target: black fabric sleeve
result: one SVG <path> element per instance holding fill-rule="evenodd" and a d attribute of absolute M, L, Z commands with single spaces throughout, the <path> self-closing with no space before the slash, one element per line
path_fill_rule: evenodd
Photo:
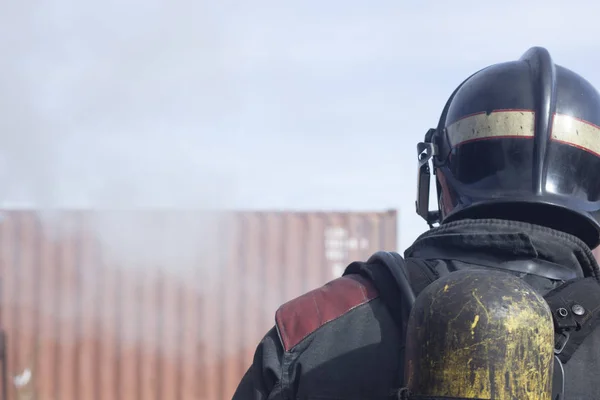
<path fill-rule="evenodd" d="M 273 327 L 264 337 L 257 347 L 252 364 L 242 379 L 232 399 L 233 400 L 267 400 L 280 399 L 282 391 L 282 366 L 284 350 L 275 327 Z"/>

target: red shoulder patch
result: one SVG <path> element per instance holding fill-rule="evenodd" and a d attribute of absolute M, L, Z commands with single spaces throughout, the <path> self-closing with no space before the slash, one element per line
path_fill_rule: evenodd
<path fill-rule="evenodd" d="M 340 317 L 349 311 L 378 297 L 380 295 L 370 281 L 358 275 L 350 275 L 334 280 L 323 286 L 307 293 L 282 305 L 276 312 L 276 323 L 285 351 L 289 351 L 309 335 L 327 323 Z"/>

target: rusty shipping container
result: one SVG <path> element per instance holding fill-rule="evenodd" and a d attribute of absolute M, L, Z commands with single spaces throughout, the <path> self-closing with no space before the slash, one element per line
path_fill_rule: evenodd
<path fill-rule="evenodd" d="M 396 250 L 396 213 L 243 212 L 210 214 L 204 212 L 136 211 L 93 212 L 89 211 L 36 212 L 30 211 L 1 211 L 0 216 L 0 326 L 6 338 L 7 374 L 0 382 L 11 400 L 70 400 L 229 399 L 251 361 L 255 346 L 274 322 L 274 313 L 279 305 L 338 276 L 351 260 L 366 258 L 376 250 Z"/>

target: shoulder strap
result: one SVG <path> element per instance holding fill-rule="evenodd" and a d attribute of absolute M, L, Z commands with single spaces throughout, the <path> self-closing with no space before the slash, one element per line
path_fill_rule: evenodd
<path fill-rule="evenodd" d="M 435 279 L 431 271 L 427 273 L 423 269 L 428 267 L 420 265 L 416 260 L 404 260 L 399 253 L 381 251 L 376 253 L 365 262 L 353 262 L 346 269 L 343 275 L 358 274 L 373 282 L 382 299 L 390 311 L 392 317 L 401 330 L 405 326 L 416 297 L 420 291 Z"/>
<path fill-rule="evenodd" d="M 548 293 L 544 297 L 549 306 L 552 313 L 555 330 L 555 356 L 553 386 L 553 398 L 559 400 L 565 400 L 565 372 L 562 365 L 567 363 L 587 337 L 600 326 L 600 288 L 596 278 L 588 277 L 568 281 Z"/>
<path fill-rule="evenodd" d="M 595 278 L 589 277 L 568 281 L 546 294 L 545 299 L 552 312 L 556 332 L 555 353 L 563 364 L 567 363 L 585 339 L 589 335 L 600 325 L 600 286 Z"/>

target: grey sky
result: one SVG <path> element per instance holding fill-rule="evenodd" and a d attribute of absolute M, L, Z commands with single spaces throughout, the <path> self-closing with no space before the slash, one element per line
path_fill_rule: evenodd
<path fill-rule="evenodd" d="M 449 94 L 467 75 L 489 64 L 517 58 L 533 44 L 548 47 L 556 61 L 584 75 L 595 85 L 600 85 L 600 29 L 597 22 L 598 4 L 592 1 L 529 0 L 525 2 L 427 1 L 219 1 L 214 2 L 117 0 L 98 2 L 52 0 L 36 3 L 24 1 L 6 2 L 0 6 L 1 94 L 0 196 L 6 205 L 55 206 L 217 206 L 276 209 L 377 210 L 396 208 L 401 210 L 401 247 L 406 247 L 427 226 L 414 214 L 415 146 L 429 127 L 433 127 Z"/>

